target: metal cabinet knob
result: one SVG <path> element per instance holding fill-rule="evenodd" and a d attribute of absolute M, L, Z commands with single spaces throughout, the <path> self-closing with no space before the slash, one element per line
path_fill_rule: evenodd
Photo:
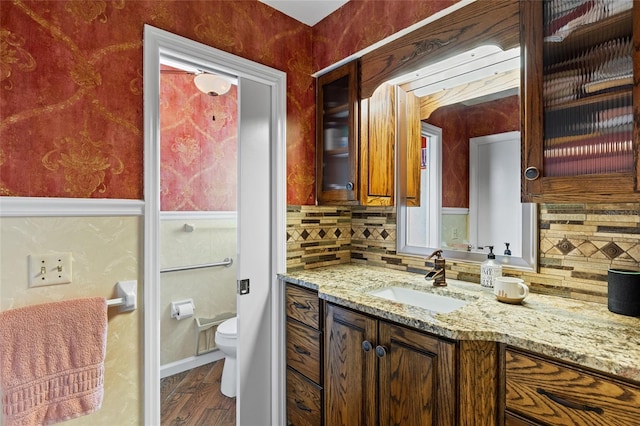
<path fill-rule="evenodd" d="M 362 343 L 362 348 L 364 351 L 365 352 L 369 352 L 373 347 L 371 343 L 367 340 L 364 340 Z"/>
<path fill-rule="evenodd" d="M 351 191 L 352 190 L 354 189 L 354 185 L 353 182 L 347 182 L 346 187 L 346 189 Z"/>
<path fill-rule="evenodd" d="M 527 180 L 532 181 L 538 179 L 540 175 L 540 173 L 539 168 L 531 166 L 533 167 L 529 167 L 525 170 L 524 175 Z"/>
<path fill-rule="evenodd" d="M 388 351 L 388 350 L 386 347 L 379 345 L 376 348 L 376 355 L 380 358 L 385 357 Z"/>

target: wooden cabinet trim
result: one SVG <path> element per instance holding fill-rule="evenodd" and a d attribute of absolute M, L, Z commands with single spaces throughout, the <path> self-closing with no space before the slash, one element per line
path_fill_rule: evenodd
<path fill-rule="evenodd" d="M 520 1 L 520 28 L 521 46 L 526 47 L 521 49 L 521 115 L 522 165 L 521 169 L 523 173 L 529 167 L 535 167 L 542 175 L 543 165 L 542 143 L 543 139 L 543 106 L 541 101 L 543 92 L 543 76 L 541 71 L 543 66 L 543 54 L 542 43 L 538 41 L 543 39 L 543 28 L 541 24 L 543 17 L 542 1 Z M 541 193 L 541 179 L 528 180 L 523 177 L 521 182 L 523 202 L 532 202 L 531 195 Z"/>
<path fill-rule="evenodd" d="M 459 341 L 459 357 L 458 368 L 460 403 L 460 424 L 494 424 L 498 421 L 499 392 L 498 382 L 499 378 L 499 350 L 497 342 L 485 341 Z"/>

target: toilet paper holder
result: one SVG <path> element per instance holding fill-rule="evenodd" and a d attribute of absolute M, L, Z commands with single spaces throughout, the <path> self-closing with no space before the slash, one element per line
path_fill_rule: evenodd
<path fill-rule="evenodd" d="M 175 318 L 179 320 L 185 318 L 192 317 L 195 310 L 195 306 L 193 300 L 194 299 L 186 299 L 186 300 L 171 302 L 171 318 Z M 190 313 L 186 316 L 182 315 L 181 317 L 180 313 L 186 309 Z"/>

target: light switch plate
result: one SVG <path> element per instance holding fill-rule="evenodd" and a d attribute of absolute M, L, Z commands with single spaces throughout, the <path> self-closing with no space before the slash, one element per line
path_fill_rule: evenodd
<path fill-rule="evenodd" d="M 57 253 L 34 255 L 29 255 L 29 286 L 32 287 L 71 283 L 72 281 L 72 253 L 66 252 L 64 253 Z"/>

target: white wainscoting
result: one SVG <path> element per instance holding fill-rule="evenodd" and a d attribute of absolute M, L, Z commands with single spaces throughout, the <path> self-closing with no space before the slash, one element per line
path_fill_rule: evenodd
<path fill-rule="evenodd" d="M 142 216 L 144 212 L 144 201 L 138 200 L 115 199 L 75 198 L 37 197 L 0 197 L 0 217 L 77 217 L 100 216 Z"/>

